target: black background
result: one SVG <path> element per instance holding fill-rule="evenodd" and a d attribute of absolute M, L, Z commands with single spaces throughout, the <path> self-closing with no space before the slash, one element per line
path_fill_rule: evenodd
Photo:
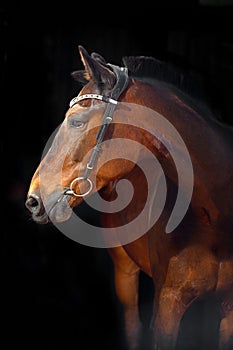
<path fill-rule="evenodd" d="M 1 277 L 2 305 L 1 342 L 6 342 L 2 349 L 10 349 L 13 342 L 25 348 L 56 349 L 124 349 L 124 341 L 121 337 L 121 310 L 116 299 L 113 283 L 113 265 L 105 250 L 82 246 L 66 237 L 52 225 L 40 226 L 31 221 L 24 204 L 30 181 L 40 159 L 45 143 L 58 124 L 62 121 L 70 99 L 76 95 L 80 87 L 71 80 L 70 73 L 74 70 L 82 68 L 77 47 L 82 44 L 89 52 L 99 52 L 108 62 L 120 65 L 122 56 L 131 55 L 149 55 L 175 64 L 196 76 L 201 77 L 212 107 L 217 116 L 232 126 L 233 66 L 233 40 L 232 31 L 233 15 L 232 6 L 201 6 L 198 1 L 148 2 L 128 4 L 121 2 L 83 2 L 55 4 L 31 2 L 27 4 L 9 1 L 6 5 L 1 7 L 1 61 L 2 157 L 2 214 L 1 242 L 2 273 Z M 215 319 L 215 309 L 198 304 L 190 317 L 195 322 L 189 327 L 196 328 L 195 339 L 180 337 L 179 349 L 206 349 L 208 343 L 212 350 L 216 347 L 217 321 L 200 322 L 204 313 Z M 140 291 L 141 311 L 145 326 L 149 323 L 151 300 L 153 290 L 150 280 L 142 275 L 142 285 Z"/>

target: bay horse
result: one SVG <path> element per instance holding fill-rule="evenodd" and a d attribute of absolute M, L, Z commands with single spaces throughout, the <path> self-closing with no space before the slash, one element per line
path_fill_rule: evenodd
<path fill-rule="evenodd" d="M 139 56 L 123 57 L 123 68 L 107 63 L 103 57 L 96 53 L 89 54 L 80 44 L 79 52 L 84 68 L 71 74 L 83 86 L 77 97 L 72 99 L 64 120 L 33 176 L 25 203 L 36 223 L 45 224 L 50 221 L 55 224 L 69 222 L 73 209 L 83 201 L 85 196 L 87 201 L 98 193 L 105 203 L 115 203 L 119 184 L 125 179 L 133 185 L 133 193 L 123 209 L 100 212 L 102 229 L 111 229 L 111 235 L 103 234 L 102 239 L 89 237 L 88 245 L 106 247 L 113 261 L 116 293 L 123 307 L 126 334 L 130 350 L 138 348 L 141 323 L 138 307 L 139 293 L 139 272 L 143 272 L 152 278 L 155 288 L 153 304 L 153 315 L 151 323 L 154 333 L 155 348 L 161 350 L 175 350 L 182 317 L 194 301 L 212 295 L 220 300 L 221 318 L 219 329 L 219 350 L 233 349 L 233 166 L 232 129 L 215 118 L 206 106 L 185 92 L 177 78 L 179 74 L 174 73 L 161 62 L 151 57 Z M 123 190 L 120 195 L 127 200 L 130 191 Z M 145 215 L 141 221 L 135 220 L 144 209 Z M 181 199 L 174 215 L 178 195 Z M 148 194 L 151 202 L 145 211 Z M 87 231 L 79 233 L 84 235 L 84 242 L 88 235 Z M 157 161 L 155 168 L 152 164 L 156 157 Z M 159 189 L 166 186 L 166 193 Z M 136 222 L 130 227 L 129 222 Z"/>

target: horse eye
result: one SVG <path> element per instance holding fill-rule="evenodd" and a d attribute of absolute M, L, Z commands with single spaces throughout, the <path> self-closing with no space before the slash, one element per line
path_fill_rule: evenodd
<path fill-rule="evenodd" d="M 74 119 L 70 121 L 72 122 L 70 123 L 72 127 L 79 129 L 83 128 L 85 126 L 85 122 L 84 122 L 77 120 Z"/>

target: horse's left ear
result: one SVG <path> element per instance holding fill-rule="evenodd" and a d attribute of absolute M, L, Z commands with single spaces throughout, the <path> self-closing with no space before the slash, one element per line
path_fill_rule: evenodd
<path fill-rule="evenodd" d="M 85 68 L 85 70 L 89 78 L 89 80 L 93 79 L 94 80 L 99 84 L 103 84 L 107 87 L 111 89 L 114 85 L 116 79 L 114 74 L 104 63 L 104 59 L 102 57 L 97 54 L 90 56 L 86 50 L 80 45 L 78 47 L 81 58 L 82 61 Z M 101 61 L 98 57 L 101 57 L 102 59 Z"/>

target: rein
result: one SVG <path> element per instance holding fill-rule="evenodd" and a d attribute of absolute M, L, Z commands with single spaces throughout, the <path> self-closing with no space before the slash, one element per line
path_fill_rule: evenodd
<path fill-rule="evenodd" d="M 123 92 L 126 88 L 128 84 L 128 72 L 127 68 L 123 67 L 119 67 L 115 65 L 108 64 L 112 69 L 116 76 L 116 83 L 112 89 L 110 97 L 106 97 L 102 95 L 96 94 L 86 94 L 76 97 L 71 100 L 69 104 L 70 108 L 80 101 L 86 99 L 95 99 L 103 101 L 107 103 L 106 109 L 105 109 L 101 124 L 97 133 L 96 138 L 96 144 L 93 150 L 90 160 L 86 166 L 85 172 L 83 176 L 73 179 L 68 190 L 66 190 L 64 194 L 69 195 L 73 195 L 77 197 L 83 197 L 87 195 L 91 192 L 93 188 L 93 182 L 89 179 L 89 175 L 94 166 L 100 151 L 102 142 L 106 134 L 109 125 L 112 121 L 113 117 L 113 114 L 118 103 L 118 99 Z M 76 193 L 73 188 L 75 184 L 80 181 L 88 181 L 89 189 L 85 192 L 81 194 Z"/>

